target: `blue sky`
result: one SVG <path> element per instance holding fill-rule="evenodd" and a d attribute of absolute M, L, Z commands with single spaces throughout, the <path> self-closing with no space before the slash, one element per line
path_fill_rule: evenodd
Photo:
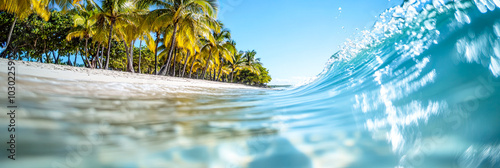
<path fill-rule="evenodd" d="M 393 6 L 401 4 L 402 0 L 303 0 L 219 0 L 219 18 L 231 32 L 239 50 L 257 50 L 257 55 L 269 70 L 273 80 L 270 84 L 294 84 L 311 77 L 315 76 L 321 72 L 327 60 L 338 50 L 340 45 L 348 38 L 352 38 L 356 32 L 370 28 L 380 13 Z"/>

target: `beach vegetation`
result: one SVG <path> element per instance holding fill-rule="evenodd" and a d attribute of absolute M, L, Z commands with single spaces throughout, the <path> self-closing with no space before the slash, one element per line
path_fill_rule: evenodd
<path fill-rule="evenodd" d="M 70 0 L 24 0 L 10 1 L 0 0 L 0 45 L 1 49 L 0 57 L 6 58 L 12 56 L 19 60 L 69 65 L 96 69 L 115 70 L 137 73 L 201 79 L 263 86 L 271 80 L 268 71 L 256 56 L 257 52 L 253 50 L 243 51 L 238 51 L 235 40 L 231 38 L 231 32 L 221 21 L 217 20 L 218 5 L 216 0 Z"/>

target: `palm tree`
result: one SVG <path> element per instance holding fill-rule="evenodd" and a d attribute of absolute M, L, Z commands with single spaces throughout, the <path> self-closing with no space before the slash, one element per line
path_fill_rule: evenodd
<path fill-rule="evenodd" d="M 121 28 L 117 30 L 117 34 L 119 34 L 119 36 L 123 41 L 125 47 L 127 62 L 126 67 L 128 72 L 130 72 L 134 73 L 133 64 L 133 45 L 134 41 L 137 37 L 135 32 L 137 28 L 135 25 L 125 25 L 127 26 L 122 26 Z"/>
<path fill-rule="evenodd" d="M 262 65 L 261 61 L 260 63 L 260 58 L 257 58 L 255 57 L 257 53 L 255 50 L 251 50 L 253 51 L 247 51 L 244 56 L 245 68 L 246 69 L 255 74 L 260 75 L 260 71 L 258 67 Z"/>
<path fill-rule="evenodd" d="M 183 29 L 178 30 L 178 36 L 176 39 L 177 48 L 183 48 L 181 56 L 184 56 L 183 68 L 178 69 L 181 70 L 180 77 L 184 77 L 188 61 L 192 54 L 196 54 L 196 51 L 199 51 L 201 46 L 200 39 L 209 36 L 212 30 L 212 26 L 215 22 L 214 20 L 206 16 L 202 16 L 205 18 L 199 19 L 194 19 L 194 17 L 188 17 L 183 20 Z M 166 39 L 170 39 L 168 35 Z M 182 60 L 178 62 L 182 64 Z"/>
<path fill-rule="evenodd" d="M 192 77 L 193 69 L 194 68 L 196 63 L 197 63 L 196 61 L 200 61 L 201 55 L 201 53 L 200 52 L 196 52 L 195 50 L 195 52 L 191 58 L 192 62 L 191 60 L 191 67 L 189 73 L 188 78 L 191 78 Z M 199 62 L 198 63 L 198 65 L 200 65 L 203 63 Z"/>
<path fill-rule="evenodd" d="M 110 27 L 103 25 L 105 26 L 100 25 L 99 22 L 95 21 L 94 26 L 92 27 L 94 31 L 93 30 L 92 42 L 96 43 L 99 48 L 100 45 L 101 49 L 101 54 L 97 56 L 97 60 L 99 64 L 99 66 L 102 70 L 104 68 L 103 63 L 105 58 L 104 53 L 105 46 L 108 46 L 107 41 L 108 43 L 108 34 L 109 30 L 107 29 Z"/>
<path fill-rule="evenodd" d="M 107 24 L 109 25 L 108 48 L 106 61 L 105 65 L 105 69 L 109 69 L 109 63 L 110 53 L 112 45 L 111 41 L 113 37 L 113 32 L 114 26 L 118 27 L 133 24 L 132 19 L 132 12 L 135 8 L 134 6 L 134 2 L 129 0 L 103 0 L 101 7 L 93 2 L 93 4 L 99 12 L 95 16 L 99 26 L 103 27 Z"/>
<path fill-rule="evenodd" d="M 220 66 L 219 71 L 219 73 L 222 67 L 222 63 L 224 60 L 228 60 L 232 63 L 233 62 L 233 58 L 232 57 L 235 52 L 235 48 L 231 41 L 230 40 L 231 36 L 229 31 L 226 29 L 221 30 L 220 28 L 213 31 L 212 35 L 207 41 L 204 47 L 204 51 L 207 51 L 209 55 L 207 60 L 203 74 L 206 74 L 206 71 L 210 68 L 208 68 L 210 63 L 211 63 L 215 66 Z M 213 80 L 215 80 L 216 76 L 216 67 L 213 67 L 214 72 L 213 75 Z"/>
<path fill-rule="evenodd" d="M 205 43 L 203 47 L 201 49 L 201 53 L 202 61 L 200 61 L 204 64 L 202 74 L 202 79 L 205 79 L 206 77 L 206 73 L 208 69 L 209 69 L 211 64 L 213 64 L 212 60 L 213 52 L 211 43 L 207 42 L 203 42 Z"/>
<path fill-rule="evenodd" d="M 243 56 L 245 55 L 245 52 L 241 51 L 239 52 L 234 54 L 234 59 L 232 64 L 231 65 L 230 82 L 233 83 L 234 81 L 234 77 L 235 73 L 245 68 L 247 66 L 245 66 L 246 61 Z"/>
<path fill-rule="evenodd" d="M 179 27 L 181 27 L 189 20 L 195 20 L 199 18 L 201 19 L 207 17 L 199 17 L 202 16 L 209 16 L 209 18 L 215 18 L 217 10 L 216 0 L 174 0 L 162 1 L 156 0 L 155 3 L 158 6 L 163 6 L 166 8 L 160 8 L 151 12 L 167 18 L 171 18 L 168 26 L 172 28 L 172 34 L 169 41 L 170 46 L 168 50 L 167 60 L 164 66 L 167 66 L 159 73 L 162 75 L 166 75 L 168 70 L 175 46 L 176 46 L 177 31 L 179 30 Z"/>
<path fill-rule="evenodd" d="M 138 69 L 138 73 L 141 73 L 142 46 L 142 41 L 145 41 L 148 48 L 151 51 L 155 50 L 155 42 L 149 33 L 150 31 L 148 27 L 146 26 L 147 24 L 146 20 L 147 16 L 148 15 L 141 15 L 139 18 L 140 22 L 139 20 L 141 26 L 139 26 L 137 31 L 139 39 L 139 56 Z"/>
<path fill-rule="evenodd" d="M 107 32 L 107 27 L 101 27 L 95 24 L 93 27 L 94 32 L 93 30 L 92 42 L 96 43 L 97 45 L 95 46 L 100 47 L 101 47 L 100 52 L 100 56 L 98 52 L 97 59 L 99 67 L 99 68 L 103 69 L 104 55 L 104 51 L 106 45 L 107 47 L 108 36 Z"/>
<path fill-rule="evenodd" d="M 173 15 L 172 10 L 166 10 L 171 7 L 171 3 L 166 2 L 163 0 L 139 0 L 137 5 L 141 7 L 148 7 L 151 5 L 157 6 L 155 7 L 158 8 L 154 10 L 149 12 L 145 17 L 144 24 L 142 25 L 147 25 L 149 26 L 149 30 L 154 32 L 155 34 L 154 49 L 151 51 L 154 51 L 155 59 L 154 74 L 158 76 L 158 67 L 159 43 L 163 40 L 159 40 L 161 39 L 161 32 L 165 30 L 166 26 L 167 26 L 171 23 Z"/>
<path fill-rule="evenodd" d="M 235 47 L 236 43 L 233 41 L 229 39 L 231 38 L 228 30 L 228 36 L 226 40 L 230 40 L 231 41 L 226 41 L 225 43 L 221 45 L 220 50 L 224 51 L 222 52 L 220 52 L 220 59 L 219 72 L 217 76 L 216 81 L 219 81 L 219 79 L 221 76 L 222 69 L 225 64 L 225 60 L 227 60 L 232 64 L 234 59 L 233 57 L 236 52 L 236 48 Z"/>
<path fill-rule="evenodd" d="M 118 30 L 121 37 L 124 42 L 126 48 L 127 58 L 127 71 L 134 73 L 133 60 L 134 43 L 138 38 L 140 41 L 140 48 L 142 44 L 142 40 L 147 40 L 147 42 L 151 41 L 152 38 L 149 34 L 149 29 L 146 23 L 147 11 L 146 6 L 142 6 L 135 4 L 129 7 L 129 18 L 132 24 L 128 24 L 120 27 Z M 139 70 L 140 68 L 140 57 L 139 59 Z"/>
<path fill-rule="evenodd" d="M 90 67 L 91 64 L 89 60 L 88 47 L 88 41 L 92 36 L 94 33 L 93 27 L 95 23 L 95 20 L 91 18 L 94 16 L 96 11 L 94 9 L 92 5 L 88 5 L 84 8 L 79 5 L 78 4 L 75 8 L 75 12 L 73 16 L 74 26 L 75 28 L 67 35 L 66 39 L 69 41 L 74 38 L 78 38 L 85 39 L 85 54 L 87 62 L 87 63 Z"/>

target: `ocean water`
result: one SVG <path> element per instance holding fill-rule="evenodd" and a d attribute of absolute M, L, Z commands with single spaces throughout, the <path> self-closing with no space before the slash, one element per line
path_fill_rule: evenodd
<path fill-rule="evenodd" d="M 16 117 L 16 161 L 8 160 L 6 149 L 1 149 L 0 167 L 132 167 L 269 168 L 304 168 L 385 167 L 455 167 L 459 168 L 500 167 L 500 0 L 409 0 L 382 13 L 372 28 L 359 34 L 356 39 L 347 40 L 343 48 L 330 59 L 324 70 L 314 81 L 302 86 L 281 90 L 245 90 L 190 88 L 170 89 L 150 84 L 96 83 L 38 78 L 30 76 L 17 76 L 18 111 Z M 3 127 L 0 131 L 3 147 L 7 149 L 8 133 Z M 7 128 L 8 116 L 2 113 L 0 122 Z M 8 104 L 3 100 L 0 104 L 4 109 Z M 6 81 L 6 74 L 1 74 L 2 81 Z M 0 87 L 6 88 L 6 82 L 1 82 Z M 0 93 L 7 94 L 4 88 Z"/>

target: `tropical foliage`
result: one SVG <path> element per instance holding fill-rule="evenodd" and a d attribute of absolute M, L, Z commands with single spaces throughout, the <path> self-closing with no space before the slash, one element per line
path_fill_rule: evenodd
<path fill-rule="evenodd" d="M 264 85 L 271 81 L 268 71 L 256 56 L 256 51 L 238 51 L 229 31 L 221 22 L 216 19 L 218 7 L 216 0 L 55 0 L 0 0 L 0 45 L 2 49 L 0 57 L 13 57 L 20 60 L 72 65 L 90 68 L 117 70 L 155 75 L 161 75 L 212 80 L 217 81 L 242 83 L 252 85 Z"/>

